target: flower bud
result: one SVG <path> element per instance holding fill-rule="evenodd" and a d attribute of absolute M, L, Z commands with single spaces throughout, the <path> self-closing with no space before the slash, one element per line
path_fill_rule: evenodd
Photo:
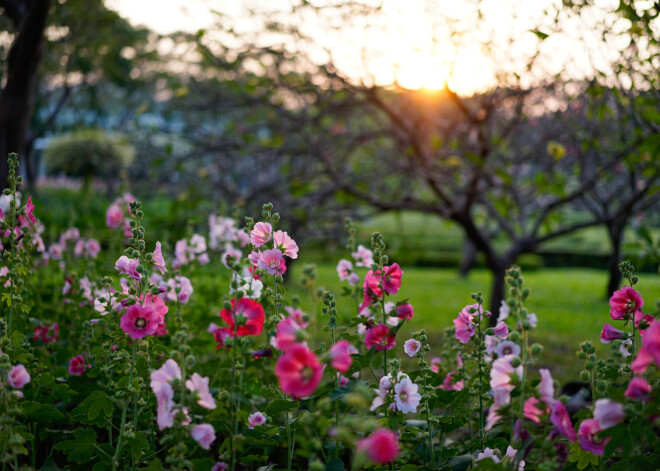
<path fill-rule="evenodd" d="M 538 356 L 542 354 L 543 350 L 544 350 L 542 345 L 538 343 L 534 343 L 531 347 L 531 351 L 534 356 Z"/>
<path fill-rule="evenodd" d="M 588 382 L 590 379 L 590 372 L 585 370 L 582 370 L 580 373 L 580 379 L 583 381 Z"/>

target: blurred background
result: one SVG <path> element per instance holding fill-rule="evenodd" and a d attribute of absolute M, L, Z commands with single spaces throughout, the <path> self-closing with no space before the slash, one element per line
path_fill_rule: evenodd
<path fill-rule="evenodd" d="M 27 191 L 33 195 L 48 240 L 73 225 L 90 234 L 104 227 L 105 208 L 125 190 L 145 201 L 149 234 L 172 242 L 206 225 L 208 215 L 258 216 L 262 203 L 272 201 L 288 231 L 300 242 L 304 263 L 317 262 L 320 282 L 339 289 L 334 270 L 338 258 L 347 256 L 344 218 L 356 220 L 361 244 L 369 245 L 371 231 L 383 232 L 391 256 L 415 282 L 407 288 L 417 311 L 443 329 L 469 299 L 469 291 L 483 290 L 496 313 L 504 295 L 504 269 L 517 262 L 529 276 L 541 332 L 560 346 L 587 333 L 595 338 L 609 312 L 607 297 L 621 282 L 617 264 L 625 257 L 646 273 L 639 288 L 651 295 L 646 310 L 654 314 L 653 299 L 660 298 L 658 271 L 660 176 L 660 4 L 652 1 L 620 0 L 380 0 L 0 0 L 0 156 L 18 151 Z M 6 179 L 6 162 L 1 162 L 0 179 Z"/>

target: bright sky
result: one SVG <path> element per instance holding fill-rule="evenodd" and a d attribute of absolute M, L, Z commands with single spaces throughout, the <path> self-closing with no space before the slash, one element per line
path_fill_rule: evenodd
<path fill-rule="evenodd" d="M 542 42 L 531 30 L 536 25 L 551 21 L 544 15 L 544 9 L 561 4 L 561 0 L 480 0 L 480 17 L 475 6 L 476 0 L 383 0 L 383 13 L 379 18 L 369 17 L 367 23 L 348 26 L 337 31 L 325 30 L 323 23 L 306 25 L 319 44 L 328 49 L 335 64 L 349 76 L 366 82 L 387 85 L 396 82 L 406 88 L 441 88 L 446 84 L 459 93 L 470 94 L 494 86 L 498 73 L 519 71 L 528 57 L 540 47 L 542 74 L 549 75 L 566 70 L 573 76 L 587 73 L 594 56 L 593 50 L 587 50 L 584 40 L 579 38 L 586 25 L 572 25 L 572 37 L 554 35 Z M 226 12 L 228 18 L 235 19 L 238 28 L 250 22 L 241 10 L 242 5 L 263 5 L 264 9 L 287 4 L 289 0 L 106 0 L 107 4 L 135 24 L 143 24 L 160 33 L 169 33 L 177 30 L 192 31 L 211 28 L 217 17 L 210 9 Z M 597 3 L 610 3 L 615 0 L 597 0 Z"/>

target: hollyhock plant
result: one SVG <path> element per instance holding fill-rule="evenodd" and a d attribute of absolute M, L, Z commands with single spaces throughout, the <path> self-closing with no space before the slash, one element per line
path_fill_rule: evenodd
<path fill-rule="evenodd" d="M 358 350 L 346 340 L 340 340 L 332 346 L 329 351 L 329 355 L 331 359 L 331 366 L 341 373 L 345 373 L 350 367 L 353 361 L 352 354 L 357 354 Z"/>
<path fill-rule="evenodd" d="M 612 439 L 608 437 L 604 439 L 598 437 L 599 432 L 603 430 L 598 419 L 586 419 L 581 422 L 577 435 L 580 446 L 583 450 L 588 451 L 598 456 L 603 456 L 605 445 Z"/>
<path fill-rule="evenodd" d="M 265 319 L 265 313 L 262 305 L 256 301 L 246 298 L 242 298 L 237 301 L 235 297 L 231 301 L 231 310 L 225 308 L 221 310 L 220 317 L 227 323 L 232 334 L 235 330 L 237 336 L 259 335 L 262 332 Z"/>
<path fill-rule="evenodd" d="M 21 363 L 12 367 L 9 372 L 7 376 L 7 382 L 12 388 L 21 389 L 27 384 L 29 383 L 31 379 L 30 375 L 26 369 Z"/>
<path fill-rule="evenodd" d="M 78 355 L 70 360 L 68 370 L 69 373 L 73 375 L 82 376 L 86 368 L 84 357 L 82 355 Z"/>
<path fill-rule="evenodd" d="M 249 415 L 248 418 L 249 428 L 253 430 L 255 426 L 261 426 L 265 424 L 267 420 L 266 416 L 260 412 L 258 411 L 254 413 Z"/>
<path fill-rule="evenodd" d="M 164 430 L 166 428 L 171 428 L 174 424 L 175 414 L 173 410 L 174 406 L 174 392 L 171 385 L 166 382 L 161 385 L 157 392 L 155 392 L 157 403 L 157 424 L 160 431 Z"/>
<path fill-rule="evenodd" d="M 539 372 L 541 376 L 541 380 L 538 386 L 538 389 L 540 394 L 540 398 L 547 406 L 551 406 L 555 403 L 554 394 L 554 383 L 550 371 L 547 369 L 540 369 Z"/>
<path fill-rule="evenodd" d="M 278 360 L 275 369 L 275 374 L 278 379 L 280 387 L 284 393 L 289 394 L 296 399 L 299 399 L 311 395 L 317 388 L 322 378 L 323 372 L 323 368 L 316 356 L 307 346 L 301 344 L 297 344 L 290 347 Z"/>
<path fill-rule="evenodd" d="M 635 289 L 625 286 L 614 292 L 609 301 L 611 318 L 615 320 L 625 320 L 638 310 L 642 308 L 644 303 L 640 294 Z"/>
<path fill-rule="evenodd" d="M 390 335 L 390 329 L 386 324 L 381 324 L 367 330 L 365 337 L 365 346 L 369 349 L 376 345 L 376 351 L 389 350 L 393 348 L 396 342 L 395 335 Z"/>
<path fill-rule="evenodd" d="M 418 353 L 421 347 L 421 343 L 418 341 L 414 339 L 408 339 L 404 344 L 404 351 L 408 356 L 413 357 Z"/>
<path fill-rule="evenodd" d="M 120 318 L 120 328 L 133 339 L 138 339 L 155 333 L 162 321 L 157 311 L 150 307 L 139 304 L 135 304 L 128 307 L 125 314 Z"/>
<path fill-rule="evenodd" d="M 520 355 L 521 350 L 519 345 L 513 342 L 509 341 L 503 341 L 498 343 L 495 349 L 496 354 L 500 358 L 505 357 L 510 355 L 517 357 Z"/>
<path fill-rule="evenodd" d="M 34 330 L 34 335 L 33 340 L 41 339 L 46 344 L 58 341 L 59 327 L 57 323 L 52 323 L 54 324 L 36 327 Z"/>
<path fill-rule="evenodd" d="M 167 286 L 166 297 L 170 302 L 178 302 L 185 305 L 189 300 L 194 290 L 190 279 L 182 275 L 176 275 L 175 277 L 168 280 L 166 286 Z"/>
<path fill-rule="evenodd" d="M 660 368 L 660 322 L 653 322 L 642 339 L 642 348 L 637 353 L 637 355 L 631 365 L 632 371 L 636 374 L 644 373 L 653 360 Z"/>
<path fill-rule="evenodd" d="M 254 227 L 250 233 L 250 240 L 252 244 L 256 247 L 260 247 L 271 240 L 272 234 L 273 232 L 271 224 L 264 222 L 257 222 Z"/>
<path fill-rule="evenodd" d="M 307 328 L 309 323 L 307 314 L 299 308 L 295 308 L 290 306 L 287 306 L 284 308 L 290 318 L 294 319 L 303 329 Z"/>
<path fill-rule="evenodd" d="M 284 231 L 278 230 L 273 235 L 273 243 L 275 248 L 279 249 L 283 254 L 292 259 L 296 259 L 298 255 L 299 248 L 293 239 Z"/>
<path fill-rule="evenodd" d="M 359 440 L 355 448 L 362 452 L 373 462 L 379 464 L 386 464 L 391 462 L 396 459 L 400 452 L 400 446 L 396 435 L 390 430 L 385 428 L 381 428 L 372 433 L 369 437 Z"/>
<path fill-rule="evenodd" d="M 211 445 L 216 438 L 215 431 L 212 425 L 205 423 L 196 425 L 192 428 L 191 435 L 194 440 L 200 445 L 200 447 L 206 450 L 209 450 Z"/>
<path fill-rule="evenodd" d="M 163 385 L 168 384 L 175 378 L 181 380 L 181 369 L 174 359 L 168 359 L 160 368 L 151 372 L 150 379 L 150 386 L 154 394 L 157 394 L 163 386 Z"/>
<path fill-rule="evenodd" d="M 213 331 L 214 340 L 219 344 L 215 347 L 218 349 L 225 347 L 230 348 L 226 343 L 227 339 L 233 337 L 233 331 L 228 328 L 218 328 Z"/>

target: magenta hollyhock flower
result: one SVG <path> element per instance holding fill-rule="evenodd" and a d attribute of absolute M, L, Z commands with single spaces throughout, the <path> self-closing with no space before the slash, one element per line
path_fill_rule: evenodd
<path fill-rule="evenodd" d="M 357 349 L 346 340 L 340 340 L 332 346 L 329 352 L 332 367 L 344 374 L 350 367 L 353 361 L 352 354 L 358 353 Z"/>
<path fill-rule="evenodd" d="M 34 335 L 32 339 L 37 340 L 41 339 L 45 344 L 49 343 L 56 342 L 58 338 L 59 328 L 57 323 L 52 323 L 54 324 L 36 327 L 34 330 Z"/>
<path fill-rule="evenodd" d="M 608 323 L 605 323 L 601 332 L 601 343 L 608 343 L 614 340 L 618 339 L 622 339 L 626 337 L 626 334 L 622 331 L 614 327 Z"/>
<path fill-rule="evenodd" d="M 323 367 L 314 353 L 306 346 L 302 344 L 297 344 L 292 346 L 278 359 L 275 370 L 275 374 L 278 378 L 280 387 L 284 393 L 289 394 L 296 399 L 311 395 L 316 389 L 322 378 L 323 372 Z"/>
<path fill-rule="evenodd" d="M 399 290 L 401 286 L 401 280 L 403 272 L 399 265 L 395 263 L 390 266 L 383 266 L 383 276 L 382 287 L 387 293 L 392 294 L 396 294 Z"/>
<path fill-rule="evenodd" d="M 636 359 L 632 362 L 631 367 L 635 374 L 643 373 L 652 361 L 655 361 L 656 365 L 660 367 L 660 322 L 653 322 L 646 332 L 642 339 L 642 348 L 637 353 Z"/>
<path fill-rule="evenodd" d="M 123 221 L 123 213 L 122 209 L 120 205 L 116 203 L 112 203 L 108 208 L 106 212 L 106 225 L 107 227 L 115 229 L 121 226 Z"/>
<path fill-rule="evenodd" d="M 645 335 L 649 327 L 654 323 L 655 319 L 652 315 L 646 315 L 641 311 L 639 310 L 635 312 L 634 319 L 635 325 L 639 332 L 642 337 Z"/>
<path fill-rule="evenodd" d="M 554 394 L 554 384 L 553 379 L 549 370 L 547 369 L 540 369 L 539 371 L 541 375 L 541 380 L 538 386 L 538 389 L 540 394 L 540 398 L 547 406 L 551 407 L 555 403 Z"/>
<path fill-rule="evenodd" d="M 531 397 L 524 403 L 523 412 L 524 416 L 528 419 L 537 424 L 540 424 L 540 419 L 544 412 L 544 410 L 538 408 L 537 406 L 541 401 L 535 397 Z"/>
<path fill-rule="evenodd" d="M 602 429 L 597 419 L 584 419 L 580 425 L 578 432 L 578 439 L 580 446 L 583 450 L 588 451 L 598 456 L 603 456 L 605 446 L 611 438 L 609 437 L 605 439 L 599 438 L 598 434 Z"/>
<path fill-rule="evenodd" d="M 78 355 L 70 360 L 69 366 L 68 370 L 70 374 L 80 376 L 84 373 L 86 367 L 85 365 L 85 361 L 82 355 Z"/>
<path fill-rule="evenodd" d="M 228 328 L 218 328 L 213 331 L 214 339 L 218 344 L 215 349 L 219 349 L 225 346 L 226 341 L 233 336 L 233 331 Z M 227 346 L 228 350 L 231 347 Z"/>
<path fill-rule="evenodd" d="M 372 461 L 379 464 L 386 464 L 396 459 L 400 452 L 400 448 L 397 437 L 394 432 L 385 428 L 381 428 L 372 433 L 370 436 L 359 440 L 356 446 L 357 450 L 362 452 Z"/>
<path fill-rule="evenodd" d="M 396 317 L 403 320 L 408 320 L 412 319 L 414 312 L 413 307 L 410 303 L 406 303 L 396 307 Z"/>
<path fill-rule="evenodd" d="M 152 262 L 155 268 L 160 271 L 161 274 L 163 274 L 167 271 L 164 258 L 162 252 L 161 243 L 158 241 L 152 254 Z"/>
<path fill-rule="evenodd" d="M 603 430 L 614 426 L 623 421 L 626 417 L 626 415 L 621 404 L 606 398 L 602 399 L 598 399 L 595 403 L 593 414 L 594 419 L 598 420 L 600 428 Z"/>
<path fill-rule="evenodd" d="M 209 390 L 209 377 L 203 377 L 197 373 L 193 373 L 190 379 L 188 379 L 185 383 L 186 388 L 191 391 L 196 393 L 198 398 L 197 403 L 200 407 L 211 410 L 216 408 L 216 403 Z"/>
<path fill-rule="evenodd" d="M 643 300 L 641 296 L 637 291 L 630 287 L 625 286 L 614 292 L 609 301 L 611 318 L 615 320 L 623 320 L 630 317 L 635 312 L 643 307 Z"/>
<path fill-rule="evenodd" d="M 630 382 L 625 392 L 625 396 L 635 400 L 647 401 L 650 397 L 650 394 L 652 389 L 650 385 L 646 379 L 642 377 L 634 377 Z"/>
<path fill-rule="evenodd" d="M 258 335 L 262 332 L 265 319 L 265 313 L 263 307 L 257 301 L 246 298 L 242 298 L 237 301 L 234 297 L 231 302 L 232 310 L 222 309 L 219 316 L 227 323 L 229 328 L 233 336 L 235 320 L 237 324 L 236 331 L 236 336 Z"/>
<path fill-rule="evenodd" d="M 132 278 L 139 280 L 141 278 L 141 274 L 137 270 L 139 263 L 139 259 L 131 259 L 124 255 L 122 255 L 116 262 L 115 269 L 127 275 Z"/>
<path fill-rule="evenodd" d="M 395 335 L 390 335 L 389 332 L 390 328 L 386 324 L 381 324 L 367 330 L 365 337 L 365 346 L 369 349 L 375 345 L 377 351 L 385 350 L 389 350 L 395 346 Z"/>
<path fill-rule="evenodd" d="M 252 244 L 256 247 L 260 247 L 271 239 L 273 230 L 271 224 L 264 222 L 257 222 L 254 227 L 250 233 L 250 240 Z"/>
<path fill-rule="evenodd" d="M 308 315 L 299 308 L 296 308 L 288 306 L 284 308 L 287 312 L 289 317 L 293 318 L 304 330 L 308 325 Z"/>
<path fill-rule="evenodd" d="M 571 421 L 570 417 L 564 405 L 561 401 L 557 400 L 553 405 L 550 418 L 551 423 L 554 425 L 561 434 L 572 442 L 576 442 L 576 433 Z"/>
<path fill-rule="evenodd" d="M 275 275 L 278 271 L 282 258 L 282 251 L 276 248 L 264 251 L 257 262 L 257 267 L 261 268 L 266 270 L 269 275 Z"/>
<path fill-rule="evenodd" d="M 12 388 L 22 389 L 25 385 L 29 383 L 31 379 L 30 375 L 26 369 L 21 363 L 12 367 L 9 372 L 7 376 L 7 382 Z"/>
<path fill-rule="evenodd" d="M 146 307 L 139 304 L 135 304 L 128 307 L 126 313 L 120 318 L 120 328 L 133 339 L 138 339 L 155 333 L 162 320 L 159 316 L 157 311 L 150 307 Z"/>
<path fill-rule="evenodd" d="M 303 340 L 303 334 L 301 326 L 292 318 L 288 317 L 278 323 L 276 333 L 276 344 L 277 348 L 284 351 L 289 347 Z"/>
<path fill-rule="evenodd" d="M 449 391 L 450 390 L 454 390 L 459 391 L 464 388 L 464 379 L 456 380 L 461 377 L 459 371 L 455 370 L 456 371 L 449 372 L 445 377 L 442 384 L 438 386 L 438 388 Z"/>
<path fill-rule="evenodd" d="M 36 219 L 33 213 L 35 208 L 32 202 L 32 197 L 30 196 L 27 201 L 25 208 L 25 215 L 18 215 L 18 218 L 20 227 L 24 227 L 31 223 L 32 224 L 36 223 Z"/>
<path fill-rule="evenodd" d="M 453 320 L 455 327 L 455 336 L 461 343 L 466 344 L 475 333 L 475 327 L 472 321 L 472 317 L 468 314 L 464 312 L 460 312 L 457 318 Z"/>
<path fill-rule="evenodd" d="M 338 263 L 336 268 L 340 281 L 346 281 L 349 277 L 352 272 L 353 268 L 353 264 L 349 261 L 344 259 L 340 259 Z"/>
<path fill-rule="evenodd" d="M 363 293 L 364 291 L 363 301 L 359 308 L 360 313 L 364 309 L 372 304 L 379 298 L 384 295 L 380 285 L 380 278 L 374 274 L 374 270 L 369 270 L 365 276 L 363 284 Z"/>
<path fill-rule="evenodd" d="M 204 450 L 209 450 L 211 445 L 216 438 L 215 431 L 212 425 L 207 423 L 203 423 L 194 426 L 191 432 L 192 437 Z"/>
<path fill-rule="evenodd" d="M 421 347 L 421 343 L 418 341 L 414 339 L 408 339 L 404 344 L 404 351 L 408 356 L 413 357 L 418 353 Z"/>
<path fill-rule="evenodd" d="M 643 347 L 638 351 L 636 356 L 631 365 L 631 369 L 634 374 L 640 374 L 644 373 L 653 360 L 653 358 Z"/>
<path fill-rule="evenodd" d="M 374 263 L 373 256 L 373 252 L 362 245 L 357 246 L 357 251 L 351 254 L 356 263 L 356 266 L 365 267 L 370 268 Z"/>
<path fill-rule="evenodd" d="M 248 418 L 249 428 L 252 429 L 256 426 L 261 426 L 265 424 L 267 420 L 266 416 L 260 412 L 258 411 L 254 413 L 249 415 Z"/>
<path fill-rule="evenodd" d="M 284 231 L 278 230 L 273 235 L 273 239 L 274 247 L 280 249 L 282 253 L 292 259 L 296 259 L 298 257 L 298 253 L 299 249 L 295 241 Z"/>
<path fill-rule="evenodd" d="M 506 323 L 502 321 L 499 321 L 493 330 L 493 334 L 498 337 L 503 339 L 507 337 L 508 335 L 508 329 Z"/>

